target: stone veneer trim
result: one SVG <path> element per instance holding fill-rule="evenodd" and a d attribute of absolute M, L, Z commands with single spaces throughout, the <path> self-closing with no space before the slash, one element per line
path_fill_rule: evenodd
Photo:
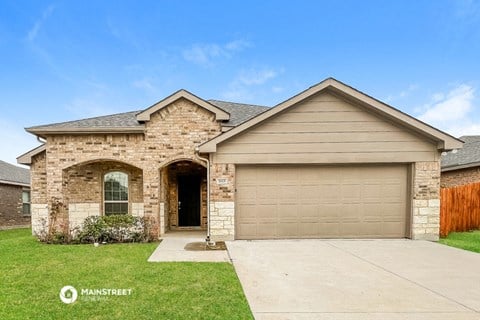
<path fill-rule="evenodd" d="M 431 162 L 418 162 L 413 165 L 413 192 L 412 211 L 411 238 L 415 240 L 421 240 L 438 241 L 439 237 L 440 219 L 440 161 L 435 161 Z"/>
<path fill-rule="evenodd" d="M 69 217 L 69 229 L 72 230 L 77 227 L 81 227 L 85 219 L 90 216 L 97 216 L 101 215 L 100 210 L 100 203 L 71 203 L 68 205 Z"/>
<path fill-rule="evenodd" d="M 235 227 L 234 214 L 235 209 L 235 205 L 233 201 L 210 201 L 210 236 L 213 241 L 219 241 L 234 240 Z"/>
<path fill-rule="evenodd" d="M 34 203 L 36 204 L 31 204 L 32 229 L 32 235 L 36 235 L 42 232 L 43 231 L 47 231 L 42 228 L 48 228 L 49 216 L 48 204 Z"/>

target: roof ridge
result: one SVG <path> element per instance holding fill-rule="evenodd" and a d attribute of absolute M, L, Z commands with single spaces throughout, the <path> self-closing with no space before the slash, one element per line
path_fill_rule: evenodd
<path fill-rule="evenodd" d="M 208 102 L 212 102 L 212 101 L 224 103 L 235 104 L 247 106 L 260 107 L 265 108 L 269 108 L 271 107 L 267 106 L 255 104 L 242 103 L 229 101 L 214 99 L 210 99 L 206 101 Z"/>

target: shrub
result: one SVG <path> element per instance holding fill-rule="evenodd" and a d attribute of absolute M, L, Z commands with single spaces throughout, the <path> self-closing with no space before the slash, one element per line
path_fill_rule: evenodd
<path fill-rule="evenodd" d="M 104 221 L 101 216 L 88 216 L 84 221 L 80 230 L 76 236 L 75 239 L 82 243 L 88 243 L 101 242 L 106 241 L 105 235 L 105 231 L 107 227 L 106 223 Z"/>
<path fill-rule="evenodd" d="M 109 243 L 128 242 L 148 242 L 153 240 L 150 234 L 151 224 L 150 220 L 147 218 L 134 216 L 125 214 L 126 215 L 96 216 L 91 216 L 86 218 L 77 236 L 75 237 L 78 242 L 84 243 L 105 242 Z"/>

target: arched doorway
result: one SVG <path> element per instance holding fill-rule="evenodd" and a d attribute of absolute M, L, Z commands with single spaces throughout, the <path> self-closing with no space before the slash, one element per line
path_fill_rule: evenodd
<path fill-rule="evenodd" d="M 163 181 L 165 187 L 168 218 L 168 225 L 170 230 L 193 229 L 205 229 L 207 222 L 207 185 L 206 168 L 200 164 L 187 160 L 181 160 L 170 164 L 164 168 L 163 173 L 164 178 Z"/>

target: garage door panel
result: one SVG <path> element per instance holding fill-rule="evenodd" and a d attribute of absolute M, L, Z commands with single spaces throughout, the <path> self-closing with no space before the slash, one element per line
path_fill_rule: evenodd
<path fill-rule="evenodd" d="M 331 223 L 333 222 L 337 223 L 341 214 L 341 209 L 342 205 L 337 203 L 333 204 L 322 204 L 319 208 L 319 222 Z"/>
<path fill-rule="evenodd" d="M 237 189 L 236 202 L 236 238 L 241 239 L 300 238 L 394 238 L 405 237 L 406 231 L 407 167 L 399 165 L 351 166 L 300 166 L 238 166 L 236 172 Z"/>
<path fill-rule="evenodd" d="M 297 215 L 298 207 L 294 204 L 290 204 L 286 205 L 281 205 L 277 206 L 276 210 L 277 212 L 277 217 L 279 221 L 283 221 L 285 220 L 292 221 L 294 222 L 298 220 L 298 213 Z"/>
<path fill-rule="evenodd" d="M 298 197 L 301 201 L 302 203 L 306 201 L 309 202 L 315 202 L 319 201 L 317 199 L 319 195 L 319 187 L 315 185 L 302 185 L 298 187 Z"/>
<path fill-rule="evenodd" d="M 325 238 L 336 238 L 340 236 L 340 226 L 339 224 L 335 222 L 336 223 L 319 223 L 317 228 L 318 232 L 316 236 L 311 238 L 318 238 L 320 234 L 321 236 Z"/>
<path fill-rule="evenodd" d="M 298 234 L 300 234 L 300 231 L 298 227 L 298 224 L 294 222 L 294 223 L 281 222 L 277 224 L 277 236 L 280 238 L 287 238 L 298 237 Z"/>
<path fill-rule="evenodd" d="M 382 226 L 385 234 L 394 237 L 398 234 L 398 230 L 400 229 L 405 231 L 405 224 L 402 222 L 384 222 L 384 224 Z"/>
<path fill-rule="evenodd" d="M 276 199 L 284 203 L 298 203 L 298 192 L 297 185 L 292 185 L 288 186 L 282 185 L 283 186 L 279 186 L 277 190 Z"/>
<path fill-rule="evenodd" d="M 237 227 L 237 232 L 243 235 L 244 237 L 249 238 L 258 238 L 257 225 L 256 223 L 249 224 L 247 223 L 243 223 Z"/>
<path fill-rule="evenodd" d="M 341 190 L 339 185 L 327 184 L 320 184 L 319 187 L 319 191 L 318 198 L 321 203 L 337 203 L 341 202 Z"/>
<path fill-rule="evenodd" d="M 276 238 L 277 232 L 277 223 L 259 223 L 257 227 L 257 233 L 256 233 L 259 239 L 269 239 Z"/>
<path fill-rule="evenodd" d="M 300 227 L 302 231 L 301 233 L 302 237 L 310 238 L 314 238 L 318 235 L 319 231 L 319 224 L 317 223 L 305 223 L 301 222 L 300 224 L 299 222 L 299 227 Z"/>
<path fill-rule="evenodd" d="M 317 222 L 319 217 L 318 206 L 315 204 L 301 204 L 299 207 L 298 211 L 302 213 L 299 216 L 300 221 L 304 221 L 306 222 L 308 221 Z"/>
<path fill-rule="evenodd" d="M 345 202 L 350 203 L 359 203 L 363 200 L 362 199 L 361 193 L 362 194 L 361 186 L 362 185 L 349 183 L 350 184 L 342 184 L 341 187 L 342 202 L 345 203 Z"/>
<path fill-rule="evenodd" d="M 341 208 L 340 217 L 342 221 L 349 221 L 353 220 L 358 221 L 359 217 L 363 215 L 363 208 L 356 203 L 344 203 Z"/>
<path fill-rule="evenodd" d="M 237 187 L 237 202 L 242 203 L 248 203 L 255 204 L 256 200 L 256 190 L 257 189 L 252 186 L 246 186 L 242 185 Z"/>

